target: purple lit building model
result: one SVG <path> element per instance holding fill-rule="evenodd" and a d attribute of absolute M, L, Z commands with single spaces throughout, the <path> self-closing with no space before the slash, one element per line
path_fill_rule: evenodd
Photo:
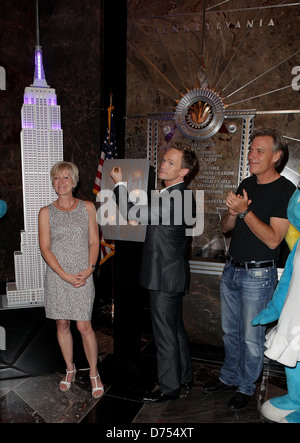
<path fill-rule="evenodd" d="M 4 304 L 15 305 L 44 304 L 44 289 L 43 285 L 46 266 L 40 254 L 38 239 L 38 215 L 40 208 L 51 203 L 56 197 L 50 179 L 49 172 L 54 163 L 63 160 L 63 132 L 61 128 L 60 106 L 57 105 L 57 100 L 55 89 L 50 88 L 47 84 L 44 73 L 41 47 L 37 37 L 37 45 L 35 49 L 35 66 L 34 81 L 32 85 L 25 88 L 23 104 L 21 114 L 22 119 L 21 144 L 22 177 L 23 195 L 24 229 L 21 233 L 21 251 L 14 251 L 15 283 L 7 283 L 6 294 Z"/>

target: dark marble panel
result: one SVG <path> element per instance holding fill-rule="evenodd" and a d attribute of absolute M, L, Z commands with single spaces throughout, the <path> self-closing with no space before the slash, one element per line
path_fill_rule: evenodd
<path fill-rule="evenodd" d="M 160 422 L 164 423 L 252 423 L 257 423 L 262 422 L 258 410 L 257 397 L 255 397 L 251 400 L 247 409 L 238 413 L 231 410 L 227 407 L 227 403 L 233 397 L 233 392 L 223 392 L 213 395 L 204 394 L 199 387 L 182 396 L 176 401 L 170 402 L 160 415 Z"/>
<path fill-rule="evenodd" d="M 106 394 L 105 396 L 81 422 L 81 423 L 85 423 L 114 424 L 123 425 L 121 424 L 131 423 L 143 405 L 142 402 L 134 401 L 130 401 L 123 398 L 117 397 L 112 397 Z"/>
<path fill-rule="evenodd" d="M 201 386 L 219 376 L 219 370 L 218 366 L 193 362 L 193 372 L 194 384 L 193 388 L 189 391 L 182 390 L 179 399 L 159 404 L 145 404 L 134 419 L 133 423 L 175 423 L 193 424 L 198 423 L 260 423 L 263 421 L 259 412 L 261 403 L 266 398 L 262 392 L 260 383 L 258 383 L 256 394 L 251 400 L 247 408 L 237 413 L 228 408 L 227 404 L 234 394 L 232 390 L 211 394 L 206 394 L 201 390 Z M 283 391 L 274 384 L 269 387 L 268 395 L 272 395 Z"/>
<path fill-rule="evenodd" d="M 186 330 L 191 343 L 196 343 L 204 345 L 209 345 L 222 348 L 223 344 L 222 338 L 223 334 L 221 326 L 220 298 L 219 291 L 219 287 L 221 276 L 215 275 L 191 273 L 190 292 L 185 296 L 183 306 L 184 318 Z"/>
<path fill-rule="evenodd" d="M 31 407 L 21 398 L 16 394 L 12 391 L 7 394 L 1 397 L 0 398 L 0 412 L 1 410 L 0 419 L 0 423 L 45 423 L 45 420 Z"/>
<path fill-rule="evenodd" d="M 134 423 L 139 430 L 143 424 L 153 424 L 153 428 L 168 423 L 172 424 L 185 423 L 187 428 L 191 423 L 197 432 L 199 423 L 257 423 L 261 421 L 259 411 L 260 404 L 269 398 L 286 393 L 286 382 L 284 372 L 279 373 L 278 368 L 266 363 L 264 371 L 264 388 L 258 383 L 257 392 L 246 410 L 235 415 L 226 405 L 233 391 L 210 395 L 204 394 L 201 390 L 201 386 L 219 375 L 219 364 L 208 364 L 204 354 L 203 359 L 193 360 L 192 366 L 193 370 L 194 385 L 191 391 L 182 390 L 180 399 L 173 402 L 167 402 L 154 405 L 144 404 L 132 395 L 133 391 L 119 383 L 117 378 L 110 377 L 111 386 L 106 386 L 104 395 L 99 401 L 92 399 L 90 384 L 87 371 L 80 371 L 70 391 L 64 393 L 60 392 L 58 386 L 63 374 L 55 373 L 50 375 L 0 381 L 0 423 L 7 423 L 97 423 L 103 425 L 99 428 L 99 432 L 111 429 L 114 426 Z M 154 377 L 155 369 L 153 364 L 155 361 L 149 349 L 143 357 L 144 380 Z M 111 336 L 106 334 L 105 327 L 102 331 L 98 330 L 97 338 L 104 346 L 107 339 L 107 350 L 111 344 Z M 103 370 L 103 364 L 110 359 L 106 358 L 101 364 L 100 371 L 102 376 Z"/>
<path fill-rule="evenodd" d="M 27 378 L 23 378 L 25 377 L 21 378 L 14 378 L 2 380 L 0 382 L 0 397 L 6 394 L 17 387 L 18 385 L 27 381 Z"/>
<path fill-rule="evenodd" d="M 17 309 L 0 309 L 0 325 L 5 328 L 6 334 L 6 349 L 0 352 L 0 379 L 4 379 L 21 376 L 34 374 L 49 373 L 64 368 L 64 364 L 57 340 L 55 322 L 45 318 L 45 313 L 44 308 L 40 307 L 35 308 Z M 73 347 L 77 350 L 77 344 Z"/>
<path fill-rule="evenodd" d="M 48 376 L 41 376 L 33 377 L 15 388 L 15 392 L 29 404 L 35 410 L 42 416 L 47 423 L 77 423 L 93 408 L 98 400 L 93 398 L 91 394 L 90 384 L 81 380 L 77 373 L 76 380 L 72 385 L 71 389 L 66 392 L 61 392 L 59 389 L 60 380 L 63 378 L 63 374 L 56 373 Z"/>

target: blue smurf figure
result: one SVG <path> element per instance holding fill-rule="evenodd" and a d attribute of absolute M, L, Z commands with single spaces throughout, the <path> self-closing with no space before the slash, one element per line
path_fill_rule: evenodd
<path fill-rule="evenodd" d="M 1 218 L 6 214 L 7 210 L 7 206 L 6 202 L 0 199 L 0 218 Z"/>
<path fill-rule="evenodd" d="M 272 299 L 264 310 L 259 313 L 252 321 L 252 326 L 259 325 L 265 325 L 278 320 L 277 324 L 267 333 L 265 345 L 266 349 L 265 354 L 268 358 L 277 361 L 285 366 L 285 370 L 287 383 L 287 394 L 279 397 L 271 398 L 262 405 L 262 414 L 264 418 L 273 422 L 284 423 L 300 423 L 300 294 L 299 290 L 300 286 L 300 245 L 299 241 L 300 221 L 300 182 L 289 202 L 287 213 L 291 225 L 288 234 L 290 239 L 287 242 L 291 250 L 286 262 L 285 267 Z"/>

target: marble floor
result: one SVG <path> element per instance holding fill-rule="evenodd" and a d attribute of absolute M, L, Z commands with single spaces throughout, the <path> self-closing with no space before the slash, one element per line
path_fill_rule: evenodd
<path fill-rule="evenodd" d="M 259 411 L 262 403 L 266 399 L 275 395 L 282 395 L 286 390 L 284 374 L 270 369 L 267 362 L 263 376 L 258 385 L 257 390 L 247 409 L 238 413 L 229 409 L 226 404 L 233 394 L 231 391 L 207 395 L 201 389 L 202 385 L 216 376 L 219 372 L 220 362 L 211 357 L 207 358 L 192 354 L 194 385 L 190 391 L 183 391 L 179 399 L 158 404 L 145 404 L 139 399 L 146 389 L 152 389 L 155 385 L 155 371 L 156 365 L 153 341 L 151 335 L 145 338 L 139 365 L 139 375 L 131 379 L 126 370 L 122 372 L 122 364 L 114 362 L 113 347 L 113 333 L 111 328 L 98 326 L 96 332 L 99 345 L 99 367 L 102 379 L 105 385 L 105 392 L 100 401 L 92 398 L 87 368 L 82 368 L 78 371 L 76 380 L 69 392 L 61 393 L 58 387 L 62 374 L 57 372 L 26 377 L 0 379 L 0 423 L 79 423 L 83 424 L 94 423 L 102 424 L 106 430 L 115 429 L 114 425 L 123 426 L 130 424 L 136 428 L 146 424 L 158 425 L 169 424 L 180 424 L 186 427 L 190 425 L 197 426 L 201 423 L 264 423 Z"/>

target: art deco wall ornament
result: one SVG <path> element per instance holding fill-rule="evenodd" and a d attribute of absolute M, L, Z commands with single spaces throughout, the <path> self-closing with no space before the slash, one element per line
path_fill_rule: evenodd
<path fill-rule="evenodd" d="M 133 44 L 135 48 L 169 84 L 182 98 L 179 101 L 175 99 L 177 103 L 175 114 L 175 125 L 184 136 L 194 140 L 205 140 L 216 134 L 221 127 L 223 123 L 225 115 L 225 106 L 222 99 L 217 92 L 209 88 L 208 79 L 206 75 L 204 66 L 201 66 L 199 72 L 195 75 L 197 86 L 183 95 L 143 53 Z M 174 132 L 169 133 L 173 135 Z"/>
<path fill-rule="evenodd" d="M 222 99 L 217 93 L 210 89 L 200 88 L 196 88 L 185 94 L 176 107 L 175 118 L 176 126 L 184 136 L 194 140 L 205 140 L 216 134 L 222 125 L 224 120 L 224 105 Z"/>
<path fill-rule="evenodd" d="M 156 114 L 148 114 L 148 129 L 149 135 L 147 152 L 151 152 L 151 159 L 157 157 L 152 151 L 157 142 L 157 130 L 155 126 L 158 120 L 175 121 L 176 127 L 164 134 L 166 141 L 170 141 L 176 129 L 184 136 L 197 141 L 202 141 L 214 136 L 221 128 L 225 119 L 243 118 L 243 133 L 242 148 L 246 153 L 240 156 L 246 159 L 250 134 L 254 126 L 254 116 L 259 115 L 300 114 L 300 109 L 256 111 L 255 107 L 244 109 L 237 108 L 237 105 L 290 89 L 295 90 L 298 76 L 284 86 L 274 88 L 258 94 L 253 94 L 253 84 L 285 63 L 294 59 L 294 64 L 298 63 L 295 58 L 300 52 L 298 48 L 292 52 L 288 49 L 281 51 L 284 55 L 281 60 L 275 62 L 273 66 L 269 67 L 263 72 L 259 72 L 252 78 L 230 92 L 242 72 L 252 65 L 254 60 L 264 52 L 265 46 L 274 39 L 273 33 L 266 35 L 266 40 L 261 42 L 257 47 L 242 70 L 238 69 L 229 76 L 229 69 L 248 40 L 251 23 L 262 23 L 261 14 L 263 9 L 276 8 L 293 8 L 299 3 L 281 4 L 270 6 L 259 6 L 252 8 L 257 11 L 252 21 L 248 21 L 249 27 L 244 34 L 233 53 L 228 58 L 227 64 L 223 67 L 217 80 L 216 75 L 219 68 L 221 56 L 224 46 L 219 44 L 213 57 L 205 57 L 204 53 L 206 37 L 209 28 L 206 21 L 206 12 L 212 13 L 218 6 L 231 0 L 224 1 L 212 6 L 207 6 L 207 0 L 202 0 L 202 34 L 199 27 L 199 49 L 198 59 L 200 68 L 192 80 L 193 86 L 189 89 L 182 79 L 182 85 L 187 92 L 183 94 L 167 77 L 141 50 L 139 46 L 134 43 L 134 39 L 130 40 L 130 44 L 172 88 L 181 99 L 173 98 L 177 105 L 173 112 Z M 245 94 L 239 99 L 229 101 L 235 94 L 239 94 L 251 86 L 250 97 Z M 234 123 L 228 123 L 223 131 L 232 134 L 238 129 Z M 161 42 L 157 39 L 156 46 L 166 49 L 165 40 Z M 167 54 L 176 68 L 174 54 Z M 187 58 L 187 64 L 190 70 L 189 51 L 185 51 Z M 285 138 L 300 142 L 299 138 L 284 136 Z M 167 38 L 168 34 L 166 28 L 162 35 Z M 297 97 L 294 95 L 291 100 L 292 103 L 296 102 Z M 181 67 L 177 72 L 177 76 L 181 78 Z M 162 38 L 155 27 L 156 37 Z M 272 19 L 268 26 L 275 26 Z M 129 118 L 141 118 L 140 114 Z M 205 60 L 210 64 L 207 71 Z M 156 60 L 161 59 L 160 55 L 156 54 Z M 273 82 L 269 81 L 265 83 L 271 86 Z M 226 22 L 228 30 L 231 22 Z M 226 78 L 228 84 L 222 85 Z M 297 75 L 297 71 L 293 71 L 292 75 Z M 165 62 L 162 66 L 167 64 L 167 56 Z M 278 78 L 285 78 L 281 74 Z"/>

